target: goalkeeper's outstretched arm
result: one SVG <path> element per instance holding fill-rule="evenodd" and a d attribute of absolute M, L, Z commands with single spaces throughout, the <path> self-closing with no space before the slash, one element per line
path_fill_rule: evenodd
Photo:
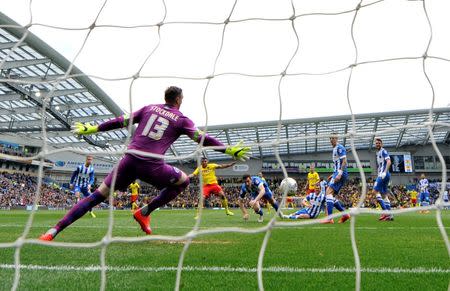
<path fill-rule="evenodd" d="M 142 113 L 143 109 L 141 109 L 132 113 L 132 118 L 127 114 L 120 116 L 105 122 L 98 125 L 92 125 L 89 123 L 84 123 L 76 122 L 72 127 L 72 133 L 80 135 L 87 135 L 116 129 L 120 128 L 127 127 L 132 119 L 133 124 L 135 123 L 139 123 Z"/>

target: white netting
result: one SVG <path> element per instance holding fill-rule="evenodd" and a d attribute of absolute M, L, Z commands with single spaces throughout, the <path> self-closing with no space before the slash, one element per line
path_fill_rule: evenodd
<path fill-rule="evenodd" d="M 29 7 L 30 18 L 26 27 L 16 27 L 24 30 L 23 36 L 11 50 L 10 54 L 25 41 L 30 28 L 37 26 L 67 31 L 87 30 L 84 40 L 71 62 L 73 64 L 83 51 L 92 33 L 101 28 L 122 28 L 126 29 L 157 28 L 158 42 L 148 52 L 137 70 L 125 78 L 116 79 L 90 75 L 94 79 L 111 81 L 130 80 L 129 95 L 129 112 L 133 112 L 133 87 L 137 79 L 149 79 L 168 78 L 178 80 L 206 80 L 202 101 L 204 106 L 206 121 L 205 131 L 208 131 L 208 106 L 206 101 L 210 87 L 217 77 L 228 76 L 276 79 L 279 111 L 278 117 L 279 121 L 276 138 L 268 142 L 247 144 L 253 147 L 264 145 L 274 148 L 276 158 L 281 166 L 285 177 L 288 175 L 277 147 L 290 141 L 299 141 L 315 138 L 327 138 L 329 135 L 307 135 L 288 139 L 282 138 L 282 121 L 284 108 L 282 86 L 287 76 L 312 75 L 329 75 L 339 72 L 347 72 L 346 97 L 352 120 L 348 134 L 340 136 L 350 141 L 351 150 L 358 165 L 362 183 L 362 194 L 356 209 L 332 215 L 338 217 L 349 212 L 352 216 L 350 228 L 355 265 L 354 269 L 344 270 L 348 272 L 355 272 L 356 290 L 360 290 L 362 270 L 356 240 L 355 230 L 358 214 L 369 213 L 379 214 L 379 211 L 361 208 L 366 196 L 367 190 L 366 178 L 355 145 L 355 139 L 373 136 L 408 128 L 427 128 L 432 145 L 442 165 L 442 181 L 447 181 L 445 160 L 436 143 L 433 133 L 434 126 L 450 127 L 450 125 L 433 121 L 433 111 L 435 99 L 434 87 L 428 75 L 427 60 L 431 59 L 442 62 L 450 62 L 450 60 L 440 56 L 429 56 L 429 49 L 432 42 L 432 28 L 425 1 L 404 1 L 411 5 L 421 5 L 428 24 L 428 37 L 424 48 L 419 54 L 359 62 L 358 45 L 354 33 L 356 21 L 364 9 L 372 9 L 384 1 L 377 1 L 365 4 L 361 0 L 352 10 L 303 13 L 296 10 L 297 3 L 290 1 L 290 17 L 278 18 L 232 18 L 237 13 L 238 1 L 231 2 L 227 18 L 217 21 L 166 21 L 167 11 L 166 2 L 162 0 L 163 16 L 152 24 L 131 26 L 113 25 L 97 25 L 96 21 L 102 14 L 109 1 L 104 1 L 96 13 L 94 20 L 88 28 L 61 27 L 33 22 L 33 12 L 31 0 Z M 355 67 L 369 64 L 421 60 L 423 78 L 428 83 L 432 100 L 429 113 L 429 121 L 419 125 L 410 124 L 396 127 L 385 131 L 357 132 L 351 101 L 353 74 Z M 253 22 L 259 22 L 267 24 L 290 23 L 293 43 L 290 53 L 286 56 L 281 73 L 275 72 L 256 74 L 234 72 L 216 73 L 216 67 L 221 58 L 228 34 L 229 24 L 240 25 Z M 209 74 L 205 77 L 177 75 L 155 76 L 142 74 L 142 69 L 158 52 L 161 42 L 161 28 L 169 25 L 194 25 L 218 27 L 221 29 L 221 36 Z M 295 57 L 301 54 L 301 36 L 298 30 L 302 27 L 300 20 L 312 16 L 323 17 L 327 16 L 332 17 L 347 14 L 354 15 L 348 29 L 353 46 L 354 57 L 345 67 L 319 72 L 293 72 L 289 70 Z M 258 284 L 260 290 L 264 290 L 263 279 L 263 260 L 273 227 L 299 227 L 319 223 L 315 220 L 290 223 L 278 221 L 274 217 L 264 226 L 252 229 L 234 227 L 218 228 L 202 230 L 200 228 L 202 210 L 199 211 L 200 216 L 191 231 L 181 236 L 167 236 L 155 235 L 144 237 L 112 237 L 113 221 L 113 208 L 109 207 L 109 227 L 102 240 L 94 243 L 62 243 L 57 241 L 49 244 L 54 247 L 81 248 L 101 247 L 100 263 L 101 279 L 100 290 L 105 290 L 107 286 L 106 272 L 108 268 L 105 258 L 108 246 L 114 242 L 135 242 L 165 240 L 184 242 L 184 247 L 179 259 L 175 285 L 175 290 L 179 290 L 183 270 L 189 271 L 193 268 L 183 268 L 185 255 L 193 239 L 201 235 L 221 233 L 265 233 L 257 264 Z M 23 244 L 45 244 L 35 239 L 27 239 L 34 217 L 36 207 L 33 207 L 22 235 L 14 243 L 0 243 L 0 248 L 15 248 L 14 265 L 15 274 L 12 290 L 16 290 L 20 282 L 21 262 L 20 255 Z M 41 152 L 32 159 L 40 160 L 38 186 L 34 201 L 34 206 L 38 205 L 43 171 L 43 161 L 48 154 L 70 150 L 49 151 L 47 146 L 45 118 L 42 122 L 44 145 Z M 436 220 L 450 257 L 450 243 L 441 219 L 442 199 L 445 183 L 441 183 L 439 203 L 425 208 L 436 210 Z M 177 159 L 196 158 L 199 165 L 201 154 L 206 148 L 199 146 L 196 151 L 187 156 L 172 158 Z M 49 82 L 56 89 L 58 82 L 77 75 L 71 75 L 71 66 L 62 77 Z M 414 208 L 389 211 L 394 214 L 405 213 L 418 210 Z M 24 81 L 7 79 L 2 81 L 24 83 Z M 45 116 L 46 102 L 43 102 L 42 115 Z M 102 151 L 88 153 L 94 155 L 104 155 Z M 161 156 L 147 154 L 142 152 L 138 154 L 162 158 Z M 125 152 L 114 152 L 110 155 L 120 156 Z M 306 269 L 301 271 L 321 272 L 320 270 Z M 9 156 L 9 159 L 22 160 L 18 157 Z M 5 64 L 6 57 L 0 63 L 0 68 Z M 203 196 L 200 192 L 200 206 L 203 201 Z M 126 145 L 131 137 L 127 136 Z M 83 151 L 74 151 L 84 155 Z M 287 198 L 284 192 L 283 201 Z M 110 205 L 113 198 L 110 194 Z M 129 129 L 131 133 L 131 121 Z"/>

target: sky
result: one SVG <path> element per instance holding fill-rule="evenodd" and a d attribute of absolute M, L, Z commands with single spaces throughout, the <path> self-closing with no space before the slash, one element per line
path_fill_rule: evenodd
<path fill-rule="evenodd" d="M 355 12 L 337 14 L 355 8 L 360 1 L 312 0 L 240 0 L 236 1 L 184 0 L 149 1 L 144 0 L 84 0 L 35 0 L 31 2 L 27 0 L 2 0 L 1 11 L 22 25 L 31 24 L 30 30 L 63 55 L 97 83 L 124 111 L 135 110 L 147 104 L 162 103 L 164 89 L 172 84 L 183 88 L 184 98 L 181 111 L 198 125 L 215 125 L 313 117 L 332 116 L 350 114 L 347 92 L 353 113 L 366 113 L 431 108 L 433 92 L 423 72 L 423 58 L 371 63 L 364 62 L 405 57 L 417 58 L 425 53 L 430 37 L 430 29 L 425 15 L 422 1 L 387 0 L 360 8 L 354 21 L 353 32 L 358 54 L 356 62 L 361 63 L 350 70 L 349 66 L 355 62 L 356 54 L 351 35 L 351 28 Z M 432 26 L 432 39 L 427 55 L 446 59 L 426 58 L 425 69 L 434 88 L 434 107 L 442 107 L 450 105 L 450 56 L 450 18 L 446 16 L 450 8 L 450 0 L 425 1 Z M 189 24 L 176 22 L 209 22 L 218 24 Z M 324 75 L 305 75 L 338 71 L 342 71 Z M 293 5 L 297 16 L 294 21 L 288 20 L 294 14 Z M 88 29 L 97 17 L 93 31 Z M 159 37 L 156 24 L 161 22 Z M 362 1 L 363 6 L 375 1 Z M 230 15 L 230 24 L 223 24 Z M 347 89 L 350 72 L 352 81 Z M 287 76 L 280 76 L 286 68 Z M 330 12 L 337 15 L 323 15 Z M 225 32 L 221 46 L 224 25 Z M 298 16 L 312 13 L 316 15 Z M 252 20 L 233 22 L 251 18 Z"/>

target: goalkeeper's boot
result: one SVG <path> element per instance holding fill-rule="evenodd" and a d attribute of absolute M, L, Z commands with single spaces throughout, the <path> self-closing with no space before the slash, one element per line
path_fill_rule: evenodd
<path fill-rule="evenodd" d="M 348 220 L 350 219 L 350 215 L 348 214 L 343 215 L 339 220 L 338 223 L 343 223 Z"/>
<path fill-rule="evenodd" d="M 39 240 L 44 241 L 52 241 L 56 235 L 57 232 L 56 229 L 52 228 L 51 229 L 46 232 L 46 233 L 41 235 L 39 238 Z"/>
<path fill-rule="evenodd" d="M 229 210 L 226 210 L 226 215 L 229 216 L 234 216 L 234 213 Z"/>
<path fill-rule="evenodd" d="M 263 216 L 264 215 L 260 215 L 257 221 L 260 223 L 262 223 L 264 221 Z"/>
<path fill-rule="evenodd" d="M 320 222 L 323 224 L 334 224 L 334 220 L 332 219 L 325 219 Z"/>
<path fill-rule="evenodd" d="M 40 241 L 51 241 L 53 240 L 53 236 L 49 233 L 45 233 L 47 234 L 42 234 L 39 238 Z"/>
<path fill-rule="evenodd" d="M 90 214 L 92 218 L 96 218 L 96 216 L 94 212 L 92 211 L 90 211 Z"/>
<path fill-rule="evenodd" d="M 141 209 L 138 209 L 134 214 L 133 216 L 134 218 L 139 224 L 142 230 L 143 231 L 148 235 L 149 235 L 153 232 L 152 231 L 150 227 L 150 215 L 148 216 L 144 216 L 141 211 Z"/>

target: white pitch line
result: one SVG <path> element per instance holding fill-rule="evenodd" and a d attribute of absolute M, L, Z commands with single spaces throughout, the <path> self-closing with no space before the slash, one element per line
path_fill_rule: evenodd
<path fill-rule="evenodd" d="M 263 272 L 284 273 L 355 273 L 355 268 L 334 267 L 328 268 L 301 268 L 281 267 L 269 267 L 263 268 Z M 50 271 L 69 272 L 73 271 L 77 272 L 97 272 L 101 270 L 101 267 L 93 265 L 89 266 L 78 266 L 62 265 L 54 266 L 32 265 L 20 265 L 21 270 L 37 270 Z M 408 269 L 398 268 L 362 268 L 360 272 L 369 273 L 411 273 L 415 274 L 438 273 L 450 273 L 450 269 L 432 268 L 417 267 Z M 246 273 L 257 273 L 257 268 L 235 267 L 205 266 L 185 266 L 182 271 L 195 272 L 200 272 L 204 271 L 215 272 Z M 128 272 L 132 271 L 151 272 L 176 271 L 178 267 L 146 267 L 124 266 L 107 266 L 107 271 L 120 272 Z M 15 269 L 14 264 L 0 264 L 0 269 Z"/>
<path fill-rule="evenodd" d="M 355 229 L 360 230 L 376 230 L 380 229 L 387 230 L 402 230 L 406 229 L 411 230 L 434 229 L 439 229 L 439 226 L 421 227 L 413 227 L 415 226 L 408 227 L 394 226 L 390 226 L 383 222 L 380 222 L 380 226 L 365 226 L 355 227 Z M 293 229 L 297 228 L 314 229 L 329 229 L 338 228 L 339 226 L 328 225 L 326 226 L 308 226 L 305 225 L 301 226 L 292 227 L 286 226 L 276 226 L 276 229 Z M 75 228 L 98 229 L 107 229 L 107 225 L 99 226 L 101 225 L 71 225 L 70 228 Z M 169 226 L 153 227 L 151 228 L 159 229 L 157 228 L 166 229 L 192 229 L 192 226 Z M 130 226 L 120 225 L 114 225 L 113 229 L 114 228 L 119 229 L 131 229 L 139 226 L 134 223 Z M 26 225 L 18 224 L 0 224 L 0 228 L 18 227 L 22 228 Z M 32 227 L 37 228 L 50 228 L 50 225 L 32 225 Z M 201 229 L 208 229 L 212 227 L 198 227 Z M 450 226 L 443 228 L 450 229 Z"/>

